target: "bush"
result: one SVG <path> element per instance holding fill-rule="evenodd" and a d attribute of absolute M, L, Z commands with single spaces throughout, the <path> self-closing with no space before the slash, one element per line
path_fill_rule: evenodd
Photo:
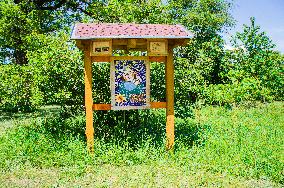
<path fill-rule="evenodd" d="M 35 34 L 30 38 L 34 41 L 31 42 L 33 46 L 36 46 L 35 50 L 28 52 L 28 57 L 29 63 L 35 70 L 37 72 L 34 78 L 43 94 L 45 104 L 75 105 L 83 105 L 84 87 L 84 79 L 83 68 L 82 53 L 76 48 L 74 43 L 69 41 L 69 35 L 65 33 L 59 33 L 55 35 L 47 35 Z"/>
<path fill-rule="evenodd" d="M 259 81 L 255 79 L 251 78 L 246 78 L 239 82 L 241 83 L 235 82 L 231 84 L 220 84 L 214 85 L 212 84 L 205 88 L 203 92 L 203 96 L 202 96 L 208 104 L 227 105 L 229 105 L 235 103 L 240 103 L 250 101 L 255 101 L 270 102 L 274 99 L 272 95 L 270 89 L 263 87 Z"/>
<path fill-rule="evenodd" d="M 33 111 L 43 103 L 43 94 L 38 86 L 37 82 L 34 78 L 36 73 L 34 67 L 28 65 L 24 66 L 11 64 L 7 65 L 0 65 L 0 108 L 5 111 Z"/>
<path fill-rule="evenodd" d="M 226 52 L 225 57 L 224 55 L 222 66 L 224 71 L 220 73 L 225 83 L 232 84 L 232 88 L 236 83 L 240 83 L 241 87 L 242 87 L 251 94 L 251 100 L 260 100 L 264 101 L 273 99 L 278 100 L 283 100 L 283 89 L 284 85 L 283 66 L 284 58 L 279 52 L 275 51 L 275 45 L 265 32 L 261 32 L 260 27 L 255 24 L 255 19 L 251 17 L 251 26 L 244 25 L 243 32 L 238 33 L 234 36 L 232 41 L 235 48 L 234 50 Z"/>
<path fill-rule="evenodd" d="M 207 103 L 220 105 L 236 103 L 240 103 L 243 101 L 259 101 L 283 100 L 283 89 L 284 85 L 283 72 L 283 56 L 273 51 L 271 41 L 263 34 L 253 33 L 247 25 L 245 33 L 237 35 L 237 39 L 242 40 L 241 44 L 235 43 L 239 47 L 235 50 L 225 52 L 223 48 L 223 40 L 217 35 L 206 41 L 192 40 L 187 47 L 175 49 L 175 108 L 177 117 L 187 117 L 192 116 L 192 105 L 201 99 Z M 69 41 L 69 35 L 65 33 L 61 33 L 45 35 L 33 33 L 27 40 L 31 46 L 30 51 L 26 54 L 30 65 L 11 69 L 10 67 L 15 65 L 2 65 L 2 75 L 1 80 L 3 80 L 1 92 L 4 94 L 1 97 L 1 108 L 13 110 L 31 110 L 36 108 L 41 104 L 56 104 L 80 107 L 84 106 L 84 79 L 82 53 L 76 48 L 74 43 Z M 109 74 L 109 63 L 93 63 L 93 97 L 94 103 L 110 103 Z M 158 63 L 151 63 L 151 101 L 166 101 L 165 94 L 165 69 L 164 64 Z M 244 37 L 250 32 L 257 37 L 253 41 Z M 259 50 L 250 48 L 260 43 L 265 43 L 268 45 L 259 47 Z M 242 43 L 247 44 L 249 51 L 240 47 Z M 15 75 L 21 75 L 21 77 L 15 77 Z M 11 93 L 17 94 L 11 97 Z M 7 69 L 8 73 L 3 69 Z M 18 98 L 22 95 L 22 99 Z M 9 77 L 6 75 L 13 75 Z"/>
<path fill-rule="evenodd" d="M 5 110 L 16 111 L 29 111 L 34 110 L 43 104 L 76 105 L 83 105 L 84 88 L 83 79 L 84 79 L 83 70 L 83 65 L 81 53 L 78 49 L 75 49 L 74 43 L 69 43 L 69 35 L 62 33 L 55 35 L 51 35 L 33 34 L 30 38 L 30 43 L 34 50 L 27 53 L 29 64 L 20 66 L 12 63 L 0 66 L 0 81 L 0 107 Z"/>

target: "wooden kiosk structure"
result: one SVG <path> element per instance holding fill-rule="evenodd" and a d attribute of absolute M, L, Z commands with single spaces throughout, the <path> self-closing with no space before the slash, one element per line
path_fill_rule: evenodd
<path fill-rule="evenodd" d="M 136 109 L 159 108 L 166 108 L 166 136 L 167 140 L 166 147 L 169 150 L 173 148 L 174 140 L 174 75 L 173 52 L 173 48 L 177 46 L 182 46 L 186 45 L 189 39 L 193 38 L 193 34 L 180 25 L 148 24 L 115 24 L 103 23 L 99 24 L 89 23 L 79 23 L 74 26 L 71 39 L 76 40 L 77 47 L 84 51 L 85 94 L 86 124 L 86 128 L 87 144 L 89 151 L 93 152 L 94 145 L 93 110 L 121 110 Z M 110 79 L 112 94 L 112 104 L 93 104 L 92 93 L 92 62 L 111 62 L 111 68 Z M 165 62 L 166 96 L 166 102 L 150 102 L 149 62 Z M 113 56 L 113 50 L 126 50 L 147 51 L 147 56 Z M 130 98 L 128 102 L 124 95 L 117 94 L 121 83 L 121 87 L 125 87 L 129 91 L 134 91 L 137 85 L 141 85 L 140 90 L 143 94 L 130 94 L 126 93 Z M 120 70 L 115 70 L 121 65 L 121 71 L 129 71 L 122 76 L 117 77 L 116 73 Z M 137 80 L 137 77 L 139 72 L 137 69 L 146 69 Z M 134 83 L 124 81 L 133 76 Z M 128 70 L 135 65 L 136 71 Z M 124 82 L 117 81 L 121 78 Z M 126 65 L 130 67 L 125 68 Z"/>

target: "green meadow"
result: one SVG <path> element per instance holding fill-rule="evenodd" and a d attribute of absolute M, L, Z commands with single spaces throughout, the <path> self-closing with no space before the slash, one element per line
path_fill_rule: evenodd
<path fill-rule="evenodd" d="M 84 130 L 85 122 L 84 112 L 69 117 L 62 120 L 62 109 L 56 106 L 46 106 L 32 113 L 11 113 L 1 112 L 0 119 L 0 187 L 284 187 L 284 102 L 273 102 L 273 103 L 236 106 L 231 107 L 207 106 L 192 109 L 192 116 L 185 118 L 175 118 L 176 130 L 174 152 L 165 151 L 165 110 L 154 110 L 138 111 L 140 126 L 133 127 L 122 120 L 113 123 L 113 127 L 104 127 L 100 124 L 95 129 L 95 149 L 94 154 L 89 154 L 86 149 Z"/>
<path fill-rule="evenodd" d="M 238 15 L 247 16 L 255 16 L 254 11 L 259 11 L 258 5 L 265 6 L 260 17 L 247 17 L 247 21 L 241 22 L 236 14 L 241 8 L 238 0 L 54 0 L 0 0 L 0 188 L 27 187 L 150 187 L 264 187 L 284 187 L 284 55 L 271 33 L 283 30 L 283 21 L 272 20 L 274 13 L 280 20 L 281 3 L 266 1 L 243 2 L 247 11 L 252 11 Z M 149 57 L 153 55 L 165 60 L 171 60 L 171 51 L 167 52 L 173 45 L 174 91 L 166 92 L 166 84 L 169 90 L 169 76 L 172 72 L 168 63 L 152 62 L 146 75 L 150 75 L 150 95 L 147 94 L 151 102 L 171 102 L 170 95 L 174 96 L 175 125 L 175 142 L 173 150 L 167 151 L 165 147 L 166 139 L 166 109 L 122 110 L 94 111 L 94 153 L 88 153 L 85 134 L 86 118 L 84 108 L 89 97 L 93 99 L 91 104 L 110 104 L 112 93 L 110 86 L 110 62 L 93 63 L 89 69 L 84 62 L 93 51 L 109 52 L 109 57 L 123 56 L 131 59 L 135 56 Z M 85 95 L 85 70 L 91 70 L 92 76 L 88 75 L 86 83 L 92 83 L 92 94 Z M 165 52 L 154 54 L 150 49 L 150 41 L 162 45 Z M 77 32 L 75 23 L 85 23 L 87 27 Z M 132 75 L 134 84 L 138 82 L 136 70 Z M 114 39 L 105 46 L 104 37 Z M 108 61 L 108 58 L 99 59 L 92 57 L 95 61 Z M 264 26 L 275 23 L 271 30 Z M 164 44 L 156 38 L 169 40 Z M 119 23 L 119 28 L 108 23 Z M 87 42 L 72 39 L 78 37 Z M 154 24 L 144 26 L 132 24 Z M 234 30 L 239 24 L 243 27 Z M 175 46 L 174 43 L 185 46 Z"/>

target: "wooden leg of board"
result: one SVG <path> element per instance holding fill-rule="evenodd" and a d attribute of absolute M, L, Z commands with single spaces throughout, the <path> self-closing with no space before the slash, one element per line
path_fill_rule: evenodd
<path fill-rule="evenodd" d="M 166 149 L 168 150 L 172 150 L 174 145 L 174 74 L 173 55 L 173 49 L 169 46 L 168 54 L 167 58 L 166 67 L 166 98 L 167 102 L 166 109 Z"/>
<path fill-rule="evenodd" d="M 92 90 L 92 65 L 91 61 L 90 52 L 89 51 L 85 51 L 84 54 L 84 65 L 85 85 L 85 97 L 86 117 L 86 129 L 87 145 L 89 152 L 93 153 L 94 149 L 94 137 L 93 118 L 93 112 L 92 105 L 93 107 Z"/>

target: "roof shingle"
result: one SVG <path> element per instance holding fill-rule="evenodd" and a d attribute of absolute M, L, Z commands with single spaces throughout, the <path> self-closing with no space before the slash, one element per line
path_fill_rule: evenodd
<path fill-rule="evenodd" d="M 125 23 L 121 24 L 121 23 L 117 24 L 113 23 L 102 23 L 98 24 L 92 23 L 77 23 L 74 27 L 72 33 L 71 39 L 85 39 L 108 38 L 151 38 L 180 39 L 193 38 L 193 34 L 182 26 L 180 25 L 153 24 L 139 24 Z"/>

